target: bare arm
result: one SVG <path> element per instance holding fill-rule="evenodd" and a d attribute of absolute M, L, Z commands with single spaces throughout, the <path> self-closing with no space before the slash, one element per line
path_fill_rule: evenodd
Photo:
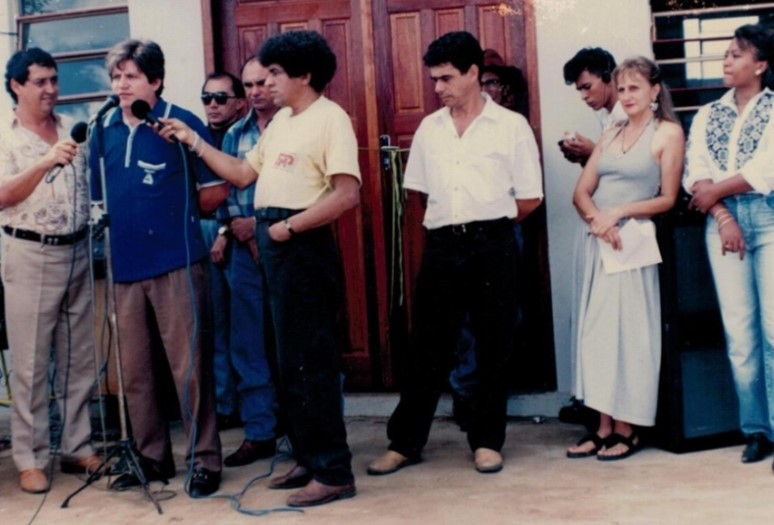
<path fill-rule="evenodd" d="M 27 199 L 41 182 L 46 174 L 58 164 L 65 166 L 70 164 L 77 151 L 77 144 L 71 139 L 65 139 L 58 142 L 35 164 L 0 186 L 0 209 L 16 205 Z"/>
<path fill-rule="evenodd" d="M 515 218 L 516 222 L 520 222 L 533 212 L 534 210 L 538 208 L 542 201 L 542 198 L 534 198 L 530 199 L 517 199 L 516 201 L 518 216 Z"/>
<path fill-rule="evenodd" d="M 201 212 L 209 213 L 215 210 L 220 204 L 226 200 L 229 194 L 229 183 L 222 183 L 216 185 L 208 186 L 200 188 L 198 195 L 198 201 Z"/>
<path fill-rule="evenodd" d="M 256 180 L 258 175 L 249 163 L 222 152 L 199 137 L 197 133 L 179 119 L 167 118 L 158 118 L 165 126 L 158 131 L 161 136 L 171 141 L 173 136 L 181 143 L 193 149 L 196 154 L 207 164 L 209 168 L 221 178 L 243 189 Z"/>
<path fill-rule="evenodd" d="M 648 218 L 666 211 L 673 207 L 679 191 L 683 168 L 685 145 L 684 135 L 681 128 L 676 124 L 669 122 L 662 122 L 654 135 L 653 149 L 658 161 L 661 176 L 660 185 L 660 194 L 653 198 L 622 204 L 616 207 L 592 213 L 590 217 L 590 225 L 592 233 L 596 235 L 603 235 L 611 228 L 617 225 L 620 220 L 627 217 L 635 217 Z"/>
<path fill-rule="evenodd" d="M 573 203 L 582 220 L 586 222 L 590 222 L 590 216 L 599 211 L 593 201 L 592 197 L 598 185 L 599 179 L 598 180 L 597 169 L 598 159 L 601 154 L 601 145 L 604 141 L 600 139 L 579 178 L 573 195 Z"/>
<path fill-rule="evenodd" d="M 722 199 L 727 196 L 748 192 L 754 189 L 744 178 L 740 173 L 732 177 L 716 183 L 709 181 L 698 181 L 701 182 L 708 182 L 708 184 L 694 184 L 692 188 L 693 196 L 689 204 L 705 214 L 711 207 Z"/>
<path fill-rule="evenodd" d="M 358 205 L 360 201 L 360 183 L 355 177 L 345 174 L 332 175 L 333 191 L 321 199 L 314 205 L 302 212 L 292 217 L 288 220 L 294 232 L 299 233 L 333 222 L 346 211 Z M 287 241 L 291 235 L 282 222 L 273 224 L 269 229 L 269 236 L 276 241 Z"/>

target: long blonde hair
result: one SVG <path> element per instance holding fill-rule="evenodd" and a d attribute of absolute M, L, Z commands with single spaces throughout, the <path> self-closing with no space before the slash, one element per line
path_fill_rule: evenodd
<path fill-rule="evenodd" d="M 612 76 L 616 84 L 623 73 L 628 72 L 638 73 L 649 82 L 652 86 L 659 85 L 660 89 L 656 100 L 658 107 L 654 112 L 655 118 L 677 123 L 678 120 L 674 112 L 671 96 L 665 84 L 662 82 L 660 68 L 651 60 L 642 56 L 636 56 L 624 60 L 613 72 Z"/>

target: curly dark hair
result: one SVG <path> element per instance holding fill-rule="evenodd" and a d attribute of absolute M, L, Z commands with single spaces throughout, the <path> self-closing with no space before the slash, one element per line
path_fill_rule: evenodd
<path fill-rule="evenodd" d="M 330 82 L 335 74 L 337 66 L 336 57 L 326 40 L 318 33 L 314 31 L 290 31 L 270 38 L 261 46 L 257 54 L 260 63 L 265 67 L 276 64 L 282 67 L 289 77 L 295 78 L 310 74 L 310 85 L 317 93 L 321 93 Z"/>

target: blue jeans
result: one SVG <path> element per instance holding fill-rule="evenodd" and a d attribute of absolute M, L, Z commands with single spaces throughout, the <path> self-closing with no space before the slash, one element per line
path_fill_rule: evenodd
<path fill-rule="evenodd" d="M 275 393 L 268 361 L 264 336 L 264 286 L 260 270 L 247 245 L 230 238 L 227 251 L 226 276 L 230 290 L 230 325 L 228 357 L 236 376 L 236 389 L 239 395 L 240 416 L 245 425 L 245 438 L 252 441 L 273 439 L 276 421 L 275 410 Z"/>
<path fill-rule="evenodd" d="M 742 194 L 724 199 L 724 203 L 737 221 L 745 238 L 746 248 L 744 260 L 740 261 L 737 253 L 722 255 L 721 242 L 715 221 L 710 217 L 707 223 L 706 240 L 725 331 L 728 352 L 739 402 L 741 431 L 746 435 L 758 432 L 765 434 L 770 440 L 774 439 L 774 195 Z"/>
<path fill-rule="evenodd" d="M 312 471 L 315 480 L 325 484 L 340 486 L 354 482 L 342 408 L 340 353 L 344 348 L 337 324 L 337 318 L 343 305 L 343 284 L 340 260 L 330 227 L 321 227 L 295 234 L 287 242 L 275 242 L 267 235 L 270 224 L 291 215 L 294 211 L 278 208 L 256 209 L 256 236 L 266 281 L 269 306 L 275 331 L 278 375 L 276 382 L 280 399 L 280 406 L 287 419 L 288 433 L 298 463 Z"/>
<path fill-rule="evenodd" d="M 213 359 L 216 405 L 216 412 L 225 415 L 236 414 L 239 408 L 239 402 L 236 387 L 236 377 L 229 353 L 229 307 L 230 303 L 229 294 L 229 288 L 224 269 L 212 263 L 211 259 L 207 256 L 209 291 L 207 309 L 209 318 L 205 326 L 209 326 L 211 340 L 213 345 Z M 214 219 L 201 219 L 200 224 L 205 246 L 209 249 L 213 246 L 220 223 Z"/>

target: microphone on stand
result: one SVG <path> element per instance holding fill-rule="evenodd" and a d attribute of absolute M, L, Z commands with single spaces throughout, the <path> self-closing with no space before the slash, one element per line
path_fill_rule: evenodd
<path fill-rule="evenodd" d="M 101 120 L 104 115 L 111 109 L 119 104 L 119 96 L 113 94 L 108 97 L 98 109 L 96 113 L 89 119 L 89 124 Z"/>
<path fill-rule="evenodd" d="M 152 112 L 149 104 L 146 100 L 138 99 L 131 104 L 131 112 L 135 117 L 145 121 L 149 124 L 157 128 L 157 130 L 161 130 L 164 126 Z M 179 142 L 176 136 L 172 135 L 171 137 L 174 142 Z"/>
<path fill-rule="evenodd" d="M 71 129 L 70 136 L 78 145 L 86 141 L 88 129 L 88 124 L 82 121 L 75 124 Z M 48 173 L 45 179 L 45 183 L 52 183 L 56 177 L 61 171 L 64 165 L 58 162 L 55 167 Z"/>

